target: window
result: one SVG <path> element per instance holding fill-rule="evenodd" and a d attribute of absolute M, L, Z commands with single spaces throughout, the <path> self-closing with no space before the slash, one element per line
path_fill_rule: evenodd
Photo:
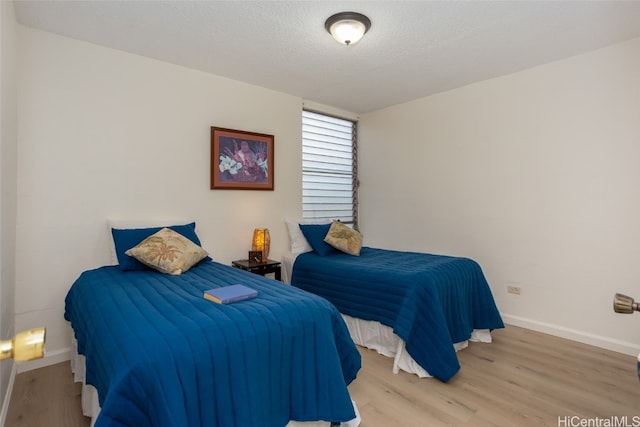
<path fill-rule="evenodd" d="M 309 111 L 302 111 L 302 179 L 303 201 L 303 218 L 330 219 L 337 219 L 345 223 L 352 224 L 357 230 L 357 177 L 356 122 Z"/>

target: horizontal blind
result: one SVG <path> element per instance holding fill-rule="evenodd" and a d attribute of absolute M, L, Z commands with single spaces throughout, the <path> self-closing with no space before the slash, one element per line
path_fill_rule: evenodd
<path fill-rule="evenodd" d="M 308 111 L 303 111 L 302 120 L 302 166 L 303 218 L 330 219 L 337 219 L 345 223 L 354 223 L 354 122 Z"/>

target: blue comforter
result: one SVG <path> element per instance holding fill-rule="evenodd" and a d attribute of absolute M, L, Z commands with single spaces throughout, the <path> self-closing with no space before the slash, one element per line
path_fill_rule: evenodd
<path fill-rule="evenodd" d="M 151 271 L 121 271 L 116 265 L 83 272 L 70 289 L 65 301 L 65 319 L 69 320 L 76 336 L 79 353 L 86 355 L 86 380 L 97 388 L 102 409 L 95 426 L 166 427 L 283 427 L 289 420 L 306 421 L 312 420 L 345 421 L 355 417 L 347 386 L 355 377 L 360 367 L 360 356 L 338 311 L 325 299 L 269 279 L 213 262 L 204 262 L 178 277 Z M 203 290 L 239 282 L 259 291 L 257 298 L 228 305 L 219 305 L 203 298 Z"/>
<path fill-rule="evenodd" d="M 342 253 L 320 256 L 313 252 L 301 254 L 296 259 L 292 274 L 292 285 L 325 297 L 335 305 L 341 313 L 361 319 L 377 321 L 392 328 L 397 335 L 405 341 L 408 353 L 430 374 L 443 381 L 447 381 L 461 369 L 452 343 L 468 340 L 473 329 L 495 329 L 504 327 L 488 284 L 479 265 L 471 259 L 410 252 L 394 251 L 364 247 L 359 257 Z"/>

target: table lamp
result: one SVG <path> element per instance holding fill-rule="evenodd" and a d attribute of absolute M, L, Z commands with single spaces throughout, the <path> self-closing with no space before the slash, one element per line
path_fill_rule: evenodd
<path fill-rule="evenodd" d="M 253 234 L 252 243 L 252 251 L 262 251 L 262 257 L 261 261 L 265 263 L 267 262 L 270 248 L 270 237 L 269 230 L 265 228 L 259 228 L 254 230 Z"/>

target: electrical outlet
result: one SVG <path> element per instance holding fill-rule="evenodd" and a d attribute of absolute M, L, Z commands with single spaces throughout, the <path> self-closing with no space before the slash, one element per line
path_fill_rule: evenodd
<path fill-rule="evenodd" d="M 513 285 L 508 285 L 507 288 L 507 292 L 511 294 L 520 295 L 521 293 L 521 287 Z"/>

